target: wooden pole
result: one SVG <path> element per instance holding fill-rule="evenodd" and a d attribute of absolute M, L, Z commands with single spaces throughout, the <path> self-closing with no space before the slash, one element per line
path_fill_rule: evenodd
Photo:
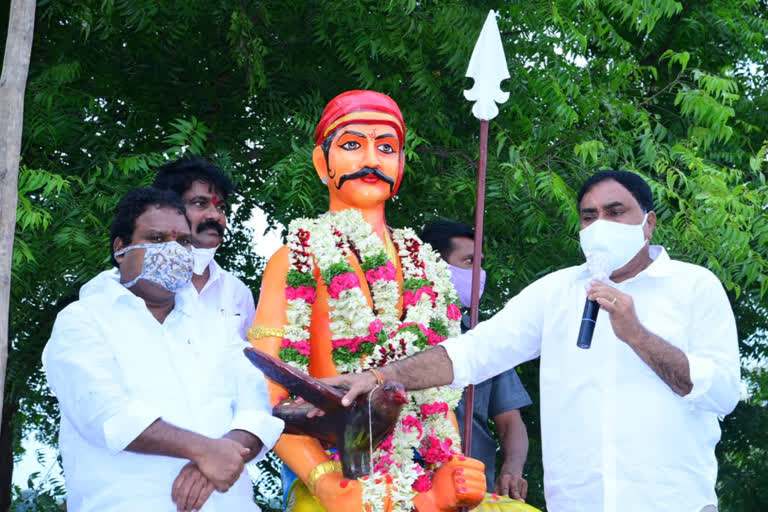
<path fill-rule="evenodd" d="M 9 20 L 2 71 L 0 75 L 0 404 L 3 403 L 9 340 L 9 309 L 12 259 L 18 194 L 17 188 L 21 146 L 25 89 L 28 74 L 33 36 L 36 0 L 11 0 Z"/>
<path fill-rule="evenodd" d="M 477 190 L 472 276 L 471 301 L 470 308 L 470 328 L 474 328 L 478 324 L 479 312 L 480 286 L 480 276 L 482 260 L 483 231 L 485 203 L 486 173 L 488 134 L 489 120 L 481 120 L 480 143 Z M 464 453 L 467 457 L 471 457 L 473 408 L 474 404 L 474 385 L 467 386 L 465 401 L 464 436 Z"/>

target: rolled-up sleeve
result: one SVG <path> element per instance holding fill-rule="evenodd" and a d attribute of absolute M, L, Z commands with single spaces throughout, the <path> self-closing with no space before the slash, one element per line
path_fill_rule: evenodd
<path fill-rule="evenodd" d="M 441 345 L 446 351 L 452 363 L 454 379 L 450 386 L 456 388 L 462 388 L 469 384 L 477 384 L 540 355 L 543 318 L 543 310 L 540 304 L 548 304 L 547 291 L 548 275 L 530 285 L 506 304 L 504 308 L 489 319 L 480 323 L 473 329 L 462 335 L 445 341 Z"/>
<path fill-rule="evenodd" d="M 737 334 L 734 316 L 726 294 L 717 278 L 707 271 L 703 279 L 698 280 L 695 295 L 697 299 L 691 310 L 691 331 L 687 353 L 691 380 L 693 384 L 692 391 L 683 398 L 696 407 L 722 415 L 730 413 L 736 406 L 740 397 L 740 365 Z"/>
<path fill-rule="evenodd" d="M 248 361 L 242 350 L 249 345 L 237 339 L 237 341 L 233 341 L 231 353 L 233 368 L 237 373 L 237 393 L 231 430 L 237 429 L 246 431 L 258 437 L 263 446 L 253 462 L 261 460 L 276 443 L 282 433 L 285 422 L 273 416 L 265 378 L 262 372 Z"/>
<path fill-rule="evenodd" d="M 43 352 L 43 366 L 49 386 L 56 396 L 62 413 L 84 439 L 113 453 L 122 451 L 162 414 L 150 406 L 131 397 L 115 377 L 119 373 L 117 363 L 108 345 L 81 304 L 75 303 L 66 308 L 57 316 L 50 339 Z"/>
<path fill-rule="evenodd" d="M 493 378 L 492 382 L 491 395 L 489 402 L 489 409 L 488 413 L 491 418 L 508 411 L 522 408 L 532 404 L 530 397 L 524 387 L 515 369 L 510 369 Z"/>

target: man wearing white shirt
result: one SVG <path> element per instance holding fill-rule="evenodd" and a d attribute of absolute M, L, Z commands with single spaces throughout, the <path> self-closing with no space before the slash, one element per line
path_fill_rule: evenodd
<path fill-rule="evenodd" d="M 118 206 L 111 237 L 113 260 L 119 270 L 102 273 L 81 288 L 80 299 L 60 312 L 42 357 L 49 386 L 59 400 L 61 412 L 60 444 L 67 490 L 67 510 L 76 512 L 165 511 L 201 511 L 259 510 L 253 501 L 251 482 L 243 471 L 244 463 L 261 458 L 280 436 L 283 422 L 272 417 L 264 376 L 250 365 L 242 353 L 243 342 L 233 333 L 227 340 L 221 319 L 205 318 L 189 284 L 192 275 L 191 234 L 183 203 L 174 192 L 142 187 L 127 193 Z"/>
<path fill-rule="evenodd" d="M 222 241 L 226 225 L 227 202 L 233 191 L 232 182 L 219 168 L 200 158 L 183 158 L 159 168 L 153 187 L 172 190 L 180 195 L 186 207 L 186 214 L 191 223 L 194 266 L 192 282 L 201 302 L 210 315 L 222 317 L 229 326 L 236 329 L 243 340 L 256 312 L 252 292 L 241 280 L 221 267 L 213 258 Z"/>
<path fill-rule="evenodd" d="M 529 285 L 497 314 L 468 333 L 405 360 L 380 368 L 383 379 L 399 380 L 412 390 L 448 384 L 458 387 L 479 382 L 530 359 L 540 357 L 540 381 L 542 440 L 547 508 L 552 512 L 646 512 L 650 510 L 674 510 L 684 512 L 716 511 L 715 487 L 717 467 L 714 449 L 720 437 L 718 418 L 731 412 L 739 399 L 740 367 L 735 323 L 728 299 L 717 278 L 704 268 L 670 259 L 663 247 L 649 245 L 656 223 L 651 190 L 641 177 L 625 171 L 601 171 L 586 181 L 578 195 L 581 228 L 580 239 L 585 255 L 600 253 L 608 263 L 609 281 L 593 281 L 586 264 L 554 272 Z M 591 348 L 586 350 L 575 345 L 586 297 L 600 305 Z M 365 373 L 328 379 L 329 383 L 349 388 L 345 401 L 374 387 L 376 376 Z"/>

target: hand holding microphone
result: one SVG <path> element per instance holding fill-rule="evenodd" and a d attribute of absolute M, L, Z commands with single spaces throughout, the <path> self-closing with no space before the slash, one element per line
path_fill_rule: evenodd
<path fill-rule="evenodd" d="M 600 307 L 596 301 L 592 301 L 587 298 L 582 316 L 579 333 L 577 339 L 577 347 L 585 349 L 590 349 L 597 317 Z M 590 281 L 607 281 L 610 274 L 611 261 L 609 255 L 599 252 L 594 252 L 587 255 L 587 268 L 590 274 Z"/>

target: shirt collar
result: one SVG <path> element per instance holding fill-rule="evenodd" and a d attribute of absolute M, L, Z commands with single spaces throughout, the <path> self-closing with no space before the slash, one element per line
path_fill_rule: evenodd
<path fill-rule="evenodd" d="M 201 295 L 208 288 L 213 285 L 214 282 L 221 278 L 223 274 L 223 270 L 213 258 L 208 267 L 210 271 L 209 279 L 207 281 L 200 292 Z"/>
<path fill-rule="evenodd" d="M 653 262 L 643 271 L 638 275 L 646 273 L 649 277 L 664 277 L 670 275 L 672 271 L 671 259 L 663 246 L 657 245 L 651 245 L 649 248 L 649 254 Z"/>
<path fill-rule="evenodd" d="M 643 276 L 654 277 L 663 277 L 668 276 L 672 272 L 671 265 L 671 259 L 663 246 L 655 245 L 649 246 L 649 255 L 652 261 L 651 264 L 635 276 L 625 281 L 631 281 Z M 590 278 L 588 271 L 586 262 L 577 267 L 579 277 Z"/>
<path fill-rule="evenodd" d="M 120 282 L 120 276 L 119 269 L 115 268 L 110 270 L 104 271 L 99 274 L 81 287 L 79 296 L 81 300 L 90 296 L 99 294 L 107 297 L 112 304 L 120 301 L 141 306 L 146 307 L 144 301 L 133 293 Z M 175 299 L 174 310 L 189 316 L 193 316 L 196 303 L 196 292 L 192 284 L 190 283 L 176 293 Z"/>
<path fill-rule="evenodd" d="M 106 295 L 112 303 L 123 297 L 136 296 L 132 293 L 120 283 L 120 276 L 119 269 L 114 268 L 102 272 L 93 278 L 81 287 L 79 296 L 81 300 L 94 295 Z"/>

